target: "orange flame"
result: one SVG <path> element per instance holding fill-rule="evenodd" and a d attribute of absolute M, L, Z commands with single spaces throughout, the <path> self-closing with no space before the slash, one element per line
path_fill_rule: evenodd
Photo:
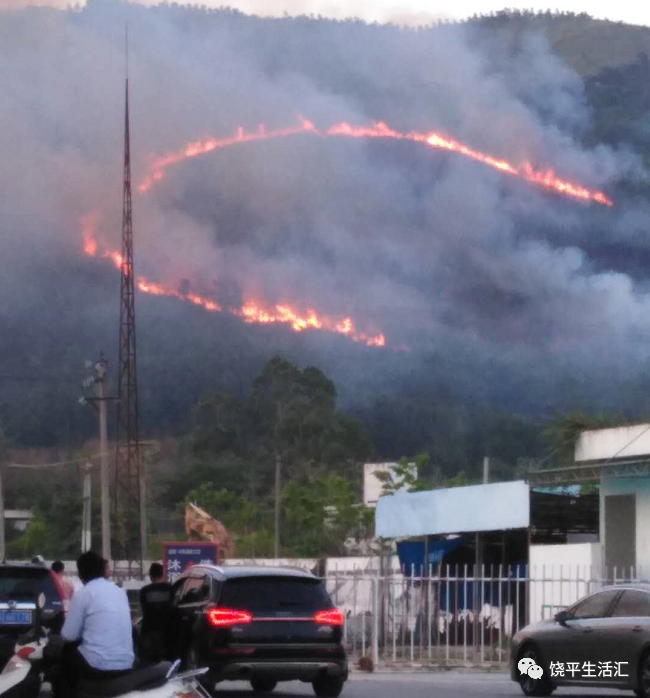
<path fill-rule="evenodd" d="M 299 126 L 267 131 L 264 125 L 260 125 L 257 132 L 246 132 L 239 126 L 234 136 L 220 139 L 213 138 L 190 143 L 179 150 L 150 159 L 148 173 L 137 189 L 142 193 L 149 191 L 155 183 L 163 179 L 167 168 L 183 161 L 237 144 L 288 137 L 303 133 L 327 137 L 370 138 L 405 140 L 420 143 L 429 147 L 460 154 L 506 174 L 519 177 L 530 183 L 569 197 L 610 207 L 614 204 L 603 192 L 590 190 L 583 186 L 560 178 L 551 170 L 536 170 L 527 161 L 518 167 L 507 161 L 477 150 L 436 132 L 401 132 L 393 129 L 383 122 L 374 122 L 369 126 L 356 126 L 342 122 L 323 130 L 317 129 L 313 123 L 302 118 Z M 241 308 L 228 311 L 247 322 L 263 324 L 280 323 L 289 325 L 296 333 L 308 329 L 324 329 L 341 334 L 368 346 L 385 347 L 384 334 L 370 335 L 357 331 L 351 318 L 347 317 L 337 320 L 319 315 L 310 308 L 303 314 L 286 304 L 278 304 L 270 308 L 257 301 L 249 300 Z M 211 312 L 222 312 L 222 307 L 213 300 L 194 293 L 183 294 L 171 286 L 152 282 L 143 277 L 138 277 L 135 284 L 140 291 L 151 295 L 171 297 L 197 305 Z M 94 235 L 97 223 L 97 214 L 93 211 L 82 218 L 83 247 L 85 255 L 109 258 L 122 273 L 127 273 L 121 253 L 100 247 Z"/>
<path fill-rule="evenodd" d="M 287 304 L 277 304 L 271 309 L 264 308 L 257 302 L 252 300 L 245 303 L 239 311 L 234 311 L 234 314 L 241 316 L 246 322 L 267 324 L 276 323 L 285 323 L 290 325 L 294 331 L 299 332 L 309 328 L 324 329 L 342 334 L 350 337 L 353 341 L 366 344 L 368 346 L 385 347 L 385 337 L 382 333 L 372 336 L 355 330 L 353 322 L 349 317 L 338 321 L 324 316 L 319 316 L 313 309 L 307 309 L 305 314 L 300 314 Z"/>
<path fill-rule="evenodd" d="M 236 144 L 287 137 L 302 133 L 310 132 L 317 133 L 315 126 L 306 119 L 302 119 L 299 126 L 284 129 L 267 131 L 262 124 L 257 132 L 245 133 L 242 127 L 238 127 L 235 136 L 221 139 L 210 138 L 204 141 L 198 141 L 190 143 L 180 150 L 158 157 L 152 157 L 150 161 L 149 172 L 138 188 L 139 193 L 144 193 L 151 189 L 155 182 L 160 181 L 164 176 L 164 170 L 173 164 L 211 152 L 217 149 L 222 149 Z"/>
<path fill-rule="evenodd" d="M 249 300 L 243 304 L 241 308 L 227 310 L 232 314 L 241 318 L 248 323 L 269 324 L 276 323 L 287 324 L 296 332 L 311 329 L 327 330 L 348 336 L 354 341 L 365 344 L 370 347 L 384 347 L 386 343 L 384 334 L 370 335 L 356 330 L 352 320 L 348 317 L 338 320 L 319 315 L 316 311 L 309 309 L 303 314 L 286 303 L 276 305 L 270 308 L 257 301 Z M 136 277 L 135 285 L 141 293 L 157 296 L 170 297 L 197 305 L 210 312 L 222 312 L 223 308 L 215 301 L 192 292 L 184 294 L 171 286 L 150 281 L 143 276 Z M 98 213 L 94 212 L 83 217 L 82 222 L 83 248 L 86 255 L 110 259 L 114 266 L 123 273 L 127 273 L 121 254 L 100 245 L 96 238 L 95 231 L 98 219 Z"/>
<path fill-rule="evenodd" d="M 97 252 L 97 243 L 94 237 L 94 233 L 97 223 L 97 212 L 91 212 L 82 217 L 82 234 L 84 253 L 88 256 L 95 256 Z"/>
<path fill-rule="evenodd" d="M 371 138 L 406 140 L 424 144 L 430 147 L 460 154 L 506 174 L 519 177 L 533 184 L 566 196 L 611 207 L 614 203 L 603 192 L 590 190 L 583 186 L 557 177 L 552 170 L 535 170 L 530 163 L 525 162 L 518 167 L 507 161 L 471 148 L 453 139 L 438 133 L 402 132 L 393 129 L 383 122 L 374 122 L 369 126 L 355 126 L 344 122 L 336 124 L 324 130 L 317 129 L 312 122 L 302 118 L 299 126 L 271 131 L 266 131 L 262 125 L 257 132 L 247 133 L 239 126 L 234 137 L 219 139 L 211 138 L 207 140 L 190 143 L 181 149 L 162 156 L 151 158 L 148 174 L 138 188 L 141 193 L 149 191 L 155 183 L 163 179 L 165 170 L 176 163 L 236 144 L 291 136 L 302 133 L 312 133 L 316 135 L 330 137 Z"/>
<path fill-rule="evenodd" d="M 98 256 L 102 258 L 109 259 L 118 270 L 125 274 L 129 272 L 124 264 L 122 255 L 118 252 L 104 247 L 98 243 L 95 233 L 98 217 L 95 211 L 83 217 L 82 222 L 83 245 L 84 253 L 88 256 Z M 209 311 L 214 312 L 223 310 L 218 304 L 212 300 L 193 293 L 183 294 L 172 287 L 150 281 L 144 277 L 140 276 L 135 279 L 135 286 L 143 293 L 158 296 L 174 297 L 180 300 L 188 301 L 200 306 Z"/>

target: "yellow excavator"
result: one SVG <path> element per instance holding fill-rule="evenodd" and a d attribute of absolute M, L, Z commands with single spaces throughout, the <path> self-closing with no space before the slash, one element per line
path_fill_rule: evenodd
<path fill-rule="evenodd" d="M 234 546 L 232 538 L 225 526 L 219 521 L 213 518 L 205 511 L 192 502 L 186 506 L 184 520 L 186 533 L 190 540 L 201 541 L 214 542 L 219 545 L 219 558 L 225 558 L 232 557 L 234 552 Z"/>

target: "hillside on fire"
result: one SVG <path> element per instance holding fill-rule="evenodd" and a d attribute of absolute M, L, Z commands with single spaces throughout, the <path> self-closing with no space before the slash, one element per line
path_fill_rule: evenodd
<path fill-rule="evenodd" d="M 542 458 L 553 446 L 544 435 L 562 414 L 581 413 L 586 421 L 642 418 L 650 411 L 649 164 L 650 89 L 647 83 L 650 29 L 592 20 L 588 16 L 501 12 L 462 23 L 413 28 L 306 17 L 273 19 L 174 4 L 149 7 L 113 0 L 92 0 L 82 8 L 0 11 L 1 169 L 0 180 L 0 422 L 3 450 L 18 459 L 23 449 L 40 448 L 43 458 L 71 457 L 97 435 L 96 413 L 78 400 L 88 392 L 86 362 L 106 353 L 111 391 L 116 373 L 120 277 L 124 114 L 124 26 L 130 26 L 129 70 L 139 396 L 143 438 L 166 444 L 161 469 L 178 453 L 184 471 L 223 459 L 195 449 L 197 422 L 230 406 L 239 417 L 225 476 L 228 484 L 244 460 L 254 469 L 266 447 L 250 410 L 256 380 L 276 356 L 319 386 L 310 418 L 323 417 L 334 449 L 321 459 L 305 446 L 296 488 L 318 477 L 321 489 L 348 502 L 360 461 L 429 454 L 430 478 L 474 477 L 486 452 L 495 458 L 495 476 L 509 476 L 528 459 Z M 188 477 L 160 494 L 167 508 L 176 506 L 200 480 Z M 253 435 L 244 452 L 241 434 Z"/>

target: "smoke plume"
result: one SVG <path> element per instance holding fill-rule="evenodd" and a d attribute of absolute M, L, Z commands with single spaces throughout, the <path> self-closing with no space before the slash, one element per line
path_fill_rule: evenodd
<path fill-rule="evenodd" d="M 541 37 L 532 35 L 507 43 L 456 25 L 420 31 L 331 21 L 250 18 L 232 11 L 207 12 L 173 7 L 148 8 L 109 0 L 94 0 L 78 12 L 31 8 L 0 13 L 3 108 L 0 112 L 0 213 L 3 223 L 0 323 L 18 329 L 62 308 L 92 353 L 91 327 L 110 338 L 114 326 L 118 287 L 109 260 L 84 257 L 82 231 L 87 215 L 96 215 L 96 237 L 119 250 L 124 74 L 124 27 L 129 24 L 133 171 L 136 183 L 144 178 L 150 157 L 204 138 L 231 136 L 239 125 L 246 130 L 284 128 L 307 118 L 320 128 L 342 121 L 363 125 L 380 120 L 401 131 L 438 131 L 507 160 L 553 169 L 558 175 L 607 192 L 616 204 L 610 209 L 567 200 L 453 154 L 434 152 L 413 143 L 323 139 L 306 133 L 282 140 L 238 145 L 174 165 L 149 193 L 135 195 L 136 267 L 147 279 L 213 297 L 223 308 L 235 308 L 251 297 L 269 304 L 287 303 L 337 318 L 351 317 L 363 332 L 384 332 L 388 348 L 340 349 L 343 343 L 315 330 L 281 340 L 344 377 L 351 373 L 349 359 L 364 367 L 356 379 L 373 382 L 388 364 L 397 375 L 428 370 L 430 353 L 455 355 L 465 380 L 491 366 L 508 366 L 515 384 L 534 366 L 545 378 L 567 371 L 584 377 L 607 370 L 630 374 L 648 359 L 650 293 L 640 268 L 630 261 L 648 253 L 646 239 L 647 206 L 631 201 L 617 185 L 646 176 L 632 152 L 580 145 L 592 119 L 581 79 L 554 55 Z M 160 343 L 184 312 L 201 313 L 173 299 L 139 298 L 142 323 L 154 333 L 139 340 L 144 364 L 160 354 Z M 240 318 L 230 318 L 233 341 L 250 342 Z M 197 322 L 205 328 L 225 320 L 205 312 Z"/>

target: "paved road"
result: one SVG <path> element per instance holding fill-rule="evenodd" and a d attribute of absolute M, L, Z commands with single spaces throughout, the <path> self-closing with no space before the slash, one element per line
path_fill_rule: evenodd
<path fill-rule="evenodd" d="M 446 672 L 353 675 L 343 691 L 342 698 L 516 698 L 523 696 L 518 686 L 510 681 L 506 673 L 444 671 Z M 598 690 L 562 688 L 553 693 L 553 698 L 587 698 L 591 696 L 601 698 L 633 698 L 634 693 L 611 690 Z M 283 684 L 272 694 L 273 698 L 295 698 L 299 696 L 315 698 L 308 684 L 294 682 Z M 253 695 L 247 683 L 227 683 L 219 685 L 218 695 L 227 698 L 251 698 Z M 50 695 L 49 691 L 43 691 L 43 697 Z"/>
<path fill-rule="evenodd" d="M 504 673 L 488 672 L 466 672 L 446 672 L 423 673 L 378 674 L 368 675 L 355 674 L 347 684 L 342 698 L 475 698 L 523 698 L 523 694 L 517 684 L 509 680 L 508 675 Z M 618 698 L 634 697 L 634 693 L 608 690 L 571 689 L 565 688 L 554 691 L 553 698 L 587 698 L 591 696 Z M 274 698 L 285 696 L 293 698 L 298 695 L 314 698 L 309 685 L 297 684 L 285 684 L 286 688 L 273 693 Z M 229 694 L 234 698 L 246 696 L 246 685 L 232 684 L 234 690 Z"/>

